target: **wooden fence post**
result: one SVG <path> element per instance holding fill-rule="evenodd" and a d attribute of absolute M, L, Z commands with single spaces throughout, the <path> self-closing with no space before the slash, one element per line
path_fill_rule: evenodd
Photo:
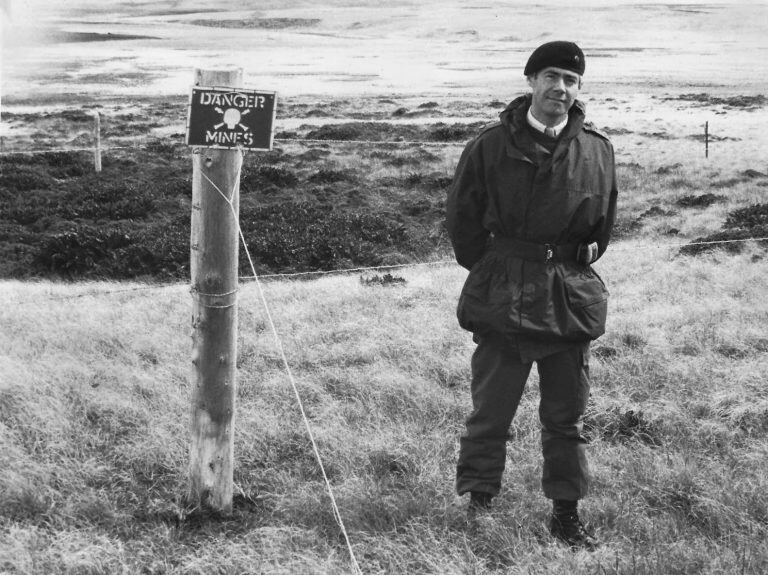
<path fill-rule="evenodd" d="M 708 120 L 705 123 L 705 158 L 708 158 L 709 140 Z"/>
<path fill-rule="evenodd" d="M 193 298 L 193 360 L 196 384 L 193 392 L 189 479 L 189 503 L 227 513 L 232 511 L 236 375 L 237 338 L 239 171 L 242 160 L 242 151 L 199 148 L 193 152 L 193 164 L 191 234 L 191 278 Z M 218 71 L 195 70 L 195 85 L 242 87 L 242 69 Z M 232 208 L 222 196 L 221 192 L 231 199 Z"/>
<path fill-rule="evenodd" d="M 98 111 L 94 111 L 94 167 L 96 172 L 101 172 L 102 170 L 101 145 L 100 138 L 100 115 Z"/>

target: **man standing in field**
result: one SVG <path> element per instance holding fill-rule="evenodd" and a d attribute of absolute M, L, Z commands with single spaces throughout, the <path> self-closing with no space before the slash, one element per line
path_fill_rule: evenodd
<path fill-rule="evenodd" d="M 505 465 L 508 432 L 534 361 L 539 372 L 541 436 L 544 463 L 542 481 L 543 495 L 553 500 L 550 533 L 574 548 L 595 549 L 597 542 L 580 521 L 576 503 L 588 493 L 588 472 L 581 422 L 589 394 L 589 342 L 604 333 L 608 293 L 600 277 L 589 266 L 605 252 L 615 217 L 617 191 L 613 147 L 606 137 L 584 122 L 585 108 L 577 99 L 586 65 L 582 50 L 573 42 L 555 41 L 536 48 L 523 69 L 532 92 L 514 99 L 500 115 L 500 120 L 486 128 L 467 145 L 459 161 L 447 204 L 447 225 L 457 261 L 470 271 L 460 297 L 457 314 L 461 326 L 472 332 L 477 346 L 472 358 L 472 410 L 461 438 L 456 487 L 459 494 L 470 493 L 471 514 L 490 507 L 492 497 L 498 494 Z"/>

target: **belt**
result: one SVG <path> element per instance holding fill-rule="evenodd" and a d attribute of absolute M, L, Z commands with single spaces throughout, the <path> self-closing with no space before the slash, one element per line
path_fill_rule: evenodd
<path fill-rule="evenodd" d="M 549 262 L 576 261 L 579 243 L 567 244 L 551 244 L 547 243 L 543 244 L 535 243 L 502 236 L 493 236 L 491 244 L 491 248 L 504 253 L 508 253 L 524 260 L 538 262 Z"/>

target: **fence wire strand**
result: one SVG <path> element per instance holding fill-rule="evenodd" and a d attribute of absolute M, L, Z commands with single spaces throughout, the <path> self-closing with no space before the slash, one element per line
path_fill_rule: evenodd
<path fill-rule="evenodd" d="M 0 156 L 21 155 L 33 155 L 53 153 L 70 152 L 87 152 L 94 153 L 97 149 L 102 152 L 112 150 L 139 149 L 140 146 L 136 145 L 132 145 L 130 146 L 113 146 L 107 147 L 101 146 L 97 148 L 93 146 L 89 147 L 67 148 L 55 148 L 36 150 L 14 150 L 0 151 Z"/>
<path fill-rule="evenodd" d="M 324 144 L 385 145 L 412 146 L 416 145 L 433 146 L 462 146 L 467 143 L 462 140 L 450 141 L 408 140 L 368 140 L 332 139 L 287 138 L 275 138 L 273 142 L 286 143 Z M 129 146 L 106 146 L 102 145 L 98 147 L 51 148 L 27 150 L 0 150 L 0 156 L 23 155 L 33 155 L 64 152 L 87 152 L 94 153 L 97 149 L 101 152 L 117 150 L 139 149 L 141 145 L 137 143 Z"/>
<path fill-rule="evenodd" d="M 256 280 L 292 278 L 314 276 L 342 275 L 356 273 L 381 271 L 410 268 L 449 265 L 458 265 L 455 260 L 449 259 L 374 266 L 293 272 L 240 276 L 240 281 L 252 281 Z M 95 290 L 79 294 L 71 294 L 38 298 L 12 302 L 7 302 L 16 305 L 27 305 L 44 302 L 55 301 L 62 301 L 104 295 L 112 295 L 132 292 L 157 290 L 175 286 L 179 287 L 187 285 L 179 282 L 174 282 L 115 289 Z M 768 241 L 768 236 L 733 239 L 664 244 L 635 244 L 629 245 L 611 244 L 606 252 L 610 258 L 611 253 L 634 251 L 640 249 L 675 249 L 692 246 L 716 245 L 736 243 Z"/>
<path fill-rule="evenodd" d="M 253 274 L 264 309 L 288 378 L 291 384 L 303 421 L 307 433 L 311 443 L 316 460 L 323 477 L 330 500 L 335 519 L 340 528 L 346 543 L 354 571 L 357 575 L 362 575 L 362 571 L 358 563 L 336 501 L 332 487 L 327 475 L 312 429 L 305 411 L 304 406 L 281 339 L 272 316 L 271 311 L 252 259 L 232 200 L 236 191 L 245 155 L 241 155 L 241 160 L 235 180 L 235 186 L 230 197 L 223 193 L 221 189 L 200 169 L 201 174 L 226 202 L 229 206 Z"/>

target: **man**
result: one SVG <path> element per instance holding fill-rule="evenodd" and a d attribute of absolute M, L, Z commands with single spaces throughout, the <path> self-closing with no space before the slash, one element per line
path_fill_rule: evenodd
<path fill-rule="evenodd" d="M 490 507 L 491 498 L 499 493 L 505 463 L 508 432 L 534 360 L 540 376 L 540 414 L 543 460 L 542 486 L 545 497 L 554 500 L 550 528 L 553 535 L 574 548 L 594 549 L 598 543 L 579 520 L 577 503 L 588 491 L 588 470 L 581 424 L 589 393 L 589 342 L 604 333 L 608 293 L 601 279 L 589 266 L 605 252 L 615 217 L 617 193 L 613 149 L 606 137 L 584 122 L 584 105 L 576 99 L 585 69 L 584 53 L 575 43 L 558 41 L 539 46 L 531 55 L 524 70 L 531 93 L 517 98 L 500 114 L 500 121 L 488 126 L 467 145 L 459 161 L 447 204 L 447 225 L 457 261 L 470 271 L 460 296 L 457 313 L 460 325 L 472 333 L 477 346 L 472 358 L 472 411 L 461 439 L 456 488 L 460 495 L 470 492 L 470 513 Z"/>

